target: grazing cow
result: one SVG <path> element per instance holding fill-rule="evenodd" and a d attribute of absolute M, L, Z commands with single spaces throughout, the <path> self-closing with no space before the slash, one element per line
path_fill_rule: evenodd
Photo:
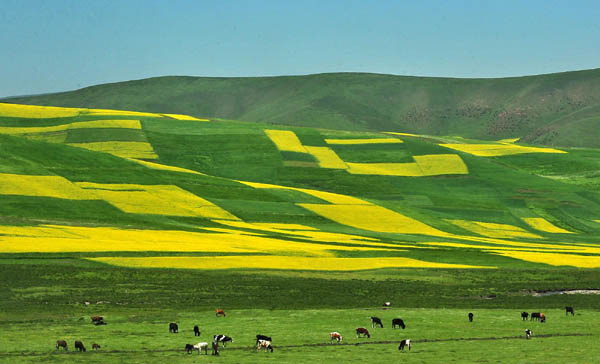
<path fill-rule="evenodd" d="M 217 356 L 219 355 L 218 342 L 214 341 L 213 340 L 212 347 L 212 355 L 217 355 Z"/>
<path fill-rule="evenodd" d="M 103 316 L 91 316 L 91 319 L 92 323 L 103 322 L 104 320 Z"/>
<path fill-rule="evenodd" d="M 257 345 L 257 351 L 260 351 L 263 347 L 265 350 L 265 352 L 271 350 L 269 351 L 273 352 L 273 349 L 271 341 L 265 340 L 259 340 L 258 344 Z"/>
<path fill-rule="evenodd" d="M 75 343 L 74 345 L 76 350 L 82 352 L 86 352 L 86 348 L 85 347 L 81 341 L 75 341 Z"/>
<path fill-rule="evenodd" d="M 216 316 L 219 317 L 217 316 L 221 316 L 225 317 L 226 315 L 224 311 L 225 310 L 220 309 L 216 309 Z"/>
<path fill-rule="evenodd" d="M 264 340 L 262 341 L 267 341 L 272 342 L 272 338 L 271 337 L 259 334 L 257 335 L 256 336 L 256 341 L 255 345 L 258 345 L 259 341 Z"/>
<path fill-rule="evenodd" d="M 361 327 L 356 329 L 357 338 L 361 337 L 362 336 L 368 336 L 366 337 L 370 338 L 370 334 L 368 330 L 365 328 Z"/>
<path fill-rule="evenodd" d="M 102 325 L 106 325 L 106 322 L 102 320 L 94 322 L 94 325 L 98 326 Z"/>
<path fill-rule="evenodd" d="M 391 302 L 384 302 L 383 306 L 386 307 L 387 307 L 391 306 Z"/>
<path fill-rule="evenodd" d="M 472 322 L 473 320 L 474 314 L 471 312 L 468 313 L 469 322 Z"/>
<path fill-rule="evenodd" d="M 574 315 L 574 308 L 570 306 L 567 306 L 565 307 L 566 311 L 566 315 L 568 315 L 569 311 L 572 315 L 573 317 Z"/>
<path fill-rule="evenodd" d="M 172 333 L 178 333 L 178 327 L 177 323 L 170 323 L 169 326 L 169 332 Z"/>
<path fill-rule="evenodd" d="M 194 329 L 194 335 L 196 336 L 200 336 L 200 330 L 198 326 L 196 326 L 198 325 L 194 326 L 193 331 Z"/>
<path fill-rule="evenodd" d="M 377 324 L 378 325 L 382 328 L 383 328 L 383 325 L 381 319 L 377 317 L 370 317 L 372 322 L 372 328 L 375 328 Z"/>
<path fill-rule="evenodd" d="M 65 351 L 68 351 L 68 346 L 66 341 L 64 340 L 57 340 L 56 345 L 56 349 L 58 349 L 62 347 Z"/>
<path fill-rule="evenodd" d="M 532 312 L 530 316 L 530 320 L 540 320 L 540 312 Z"/>
<path fill-rule="evenodd" d="M 191 344 L 187 344 L 186 343 L 185 348 L 186 353 L 191 354 L 191 353 L 194 349 L 194 346 Z"/>
<path fill-rule="evenodd" d="M 200 355 L 202 350 L 204 350 L 205 354 L 208 355 L 208 345 L 210 345 L 206 342 L 201 342 L 193 346 L 193 349 L 197 349 L 198 350 L 198 354 Z"/>
<path fill-rule="evenodd" d="M 334 341 L 335 339 L 339 344 L 343 339 L 342 335 L 338 332 L 331 332 L 330 335 L 330 343 Z"/>
<path fill-rule="evenodd" d="M 233 343 L 233 339 L 231 337 L 221 334 L 219 335 L 214 335 L 213 340 L 215 342 L 218 344 L 220 341 L 223 345 L 224 348 L 226 346 L 226 342 L 230 342 Z"/>
<path fill-rule="evenodd" d="M 401 341 L 399 346 L 398 349 L 400 350 L 404 350 L 404 347 L 407 346 L 408 346 L 409 352 L 411 349 L 411 341 L 410 339 L 406 339 Z"/>
<path fill-rule="evenodd" d="M 94 350 L 98 350 L 102 347 L 99 344 L 95 343 L 92 344 L 92 349 Z"/>
<path fill-rule="evenodd" d="M 532 335 L 532 331 L 530 329 L 526 329 L 525 331 L 526 337 L 526 339 L 530 339 L 531 335 Z"/>
<path fill-rule="evenodd" d="M 395 329 L 397 325 L 403 329 L 405 329 L 405 325 L 403 320 L 400 318 L 394 318 L 392 321 L 392 328 Z"/>
<path fill-rule="evenodd" d="M 544 313 L 540 313 L 540 322 L 543 323 L 546 321 L 546 318 Z"/>
<path fill-rule="evenodd" d="M 521 314 L 522 320 L 526 321 L 527 320 L 529 315 L 528 312 L 522 312 Z"/>

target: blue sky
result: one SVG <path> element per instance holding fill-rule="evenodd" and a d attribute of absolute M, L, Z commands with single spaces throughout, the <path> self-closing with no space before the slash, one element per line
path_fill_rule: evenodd
<path fill-rule="evenodd" d="M 51 1 L 23 0 L 1 0 L 0 17 L 0 97 L 14 95 L 71 90 L 95 84 L 167 75 L 220 76 L 260 76 L 321 73 L 326 72 L 369 72 L 408 75 L 458 77 L 502 77 L 596 68 L 600 67 L 600 1 L 512 1 L 508 0 L 488 1 L 338 1 L 334 0 L 212 1 L 55 0 Z"/>

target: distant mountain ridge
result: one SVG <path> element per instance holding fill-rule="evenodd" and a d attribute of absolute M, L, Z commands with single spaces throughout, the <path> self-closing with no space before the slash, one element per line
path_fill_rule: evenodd
<path fill-rule="evenodd" d="M 459 135 L 464 137 L 493 140 L 520 137 L 522 142 L 557 146 L 600 147 L 600 69 L 587 70 L 531 76 L 489 79 L 467 79 L 401 76 L 364 73 L 332 73 L 301 76 L 253 77 L 239 78 L 168 76 L 93 86 L 70 92 L 11 98 L 7 102 L 40 105 L 135 110 L 150 112 L 188 114 L 196 116 L 348 130 L 389 131 L 437 135 Z"/>

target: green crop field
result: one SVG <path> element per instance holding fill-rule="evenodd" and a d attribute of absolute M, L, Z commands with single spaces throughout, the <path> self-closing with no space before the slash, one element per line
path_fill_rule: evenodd
<path fill-rule="evenodd" d="M 0 320 L 6 334 L 0 337 L 0 361 L 13 363 L 46 362 L 198 362 L 198 353 L 186 355 L 184 344 L 211 340 L 212 335 L 224 333 L 235 339 L 218 357 L 201 358 L 208 362 L 391 362 L 598 362 L 600 266 L 600 149 L 535 145 L 508 140 L 478 140 L 471 136 L 410 134 L 360 130 L 339 130 L 334 122 L 311 127 L 275 125 L 270 118 L 248 122 L 213 118 L 211 113 L 191 113 L 211 120 L 182 120 L 158 113 L 184 113 L 179 109 L 152 107 L 153 114 L 85 109 L 59 109 L 0 104 Z M 258 352 L 252 347 L 256 333 L 274 337 L 275 353 Z M 548 322 L 521 322 L 520 311 L 545 312 Z M 371 339 L 356 339 L 354 329 L 363 326 L 372 331 Z M 398 352 L 398 341 L 408 338 L 414 342 L 411 352 Z M 328 343 L 330 331 L 340 331 L 345 339 L 340 345 Z M 403 317 L 407 330 L 390 329 L 393 317 Z M 95 327 L 90 322 L 91 315 L 104 315 L 108 325 Z M 369 317 L 380 316 L 387 327 L 372 330 Z M 53 348 L 59 338 L 69 341 L 68 354 Z M 88 352 L 74 353 L 73 340 L 83 340 Z M 168 334 L 168 322 L 179 322 L 181 333 Z M 203 332 L 196 340 L 190 330 L 197 323 Z M 576 316 L 565 316 L 564 306 L 575 306 Z M 523 338 L 526 327 L 535 332 L 531 341 Z M 225 309 L 227 317 L 214 317 L 215 308 Z M 90 351 L 93 341 L 103 346 L 99 352 Z M 475 312 L 475 321 L 469 324 L 466 313 Z M 384 301 L 393 305 L 384 311 Z"/>

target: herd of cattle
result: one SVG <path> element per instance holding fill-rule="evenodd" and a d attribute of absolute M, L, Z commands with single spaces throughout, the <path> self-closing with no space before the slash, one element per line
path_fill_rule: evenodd
<path fill-rule="evenodd" d="M 233 338 L 223 334 L 213 335 L 213 340 L 211 344 L 212 355 L 219 355 L 219 342 L 224 348 L 228 342 L 233 343 Z M 273 352 L 272 338 L 258 333 L 255 344 L 257 351 L 263 350 Z M 199 356 L 203 352 L 208 355 L 209 342 L 200 342 L 194 345 L 192 344 L 186 344 L 184 350 L 189 354 L 198 349 Z M 527 312 L 522 312 L 521 315 L 522 320 L 536 320 L 542 323 L 546 322 L 546 317 L 544 313 L 540 312 L 532 312 L 531 315 Z M 369 338 L 372 336 L 366 327 L 360 327 L 355 330 L 358 338 L 364 337 Z M 335 331 L 330 333 L 330 343 L 336 342 L 341 344 L 343 337 L 339 332 Z M 398 327 L 402 329 L 406 328 L 404 321 L 400 318 L 394 318 L 392 321 L 392 329 Z M 371 316 L 372 329 L 378 327 L 383 328 L 384 326 L 382 321 L 379 317 Z M 92 316 L 91 320 L 94 325 L 106 325 L 103 316 Z M 398 350 L 402 350 L 406 347 L 411 350 L 411 339 L 403 339 L 400 343 Z M 66 340 L 57 340 L 56 345 L 56 349 L 61 349 L 68 350 L 68 346 Z M 82 342 L 78 340 L 73 343 L 76 351 L 85 352 L 86 348 Z M 179 333 L 179 328 L 177 323 L 171 322 L 169 328 L 169 333 Z M 570 306 L 565 307 L 566 315 L 570 313 L 574 316 L 574 308 Z M 525 335 L 526 339 L 530 339 L 533 332 L 529 329 L 525 329 Z M 221 309 L 216 309 L 216 316 L 226 316 L 225 312 Z M 200 336 L 200 330 L 198 326 L 194 326 L 194 336 Z M 92 343 L 92 350 L 98 350 L 102 347 L 96 343 Z M 474 314 L 469 311 L 468 316 L 469 321 L 472 322 L 474 318 Z M 383 306 L 390 306 L 387 302 Z"/>

